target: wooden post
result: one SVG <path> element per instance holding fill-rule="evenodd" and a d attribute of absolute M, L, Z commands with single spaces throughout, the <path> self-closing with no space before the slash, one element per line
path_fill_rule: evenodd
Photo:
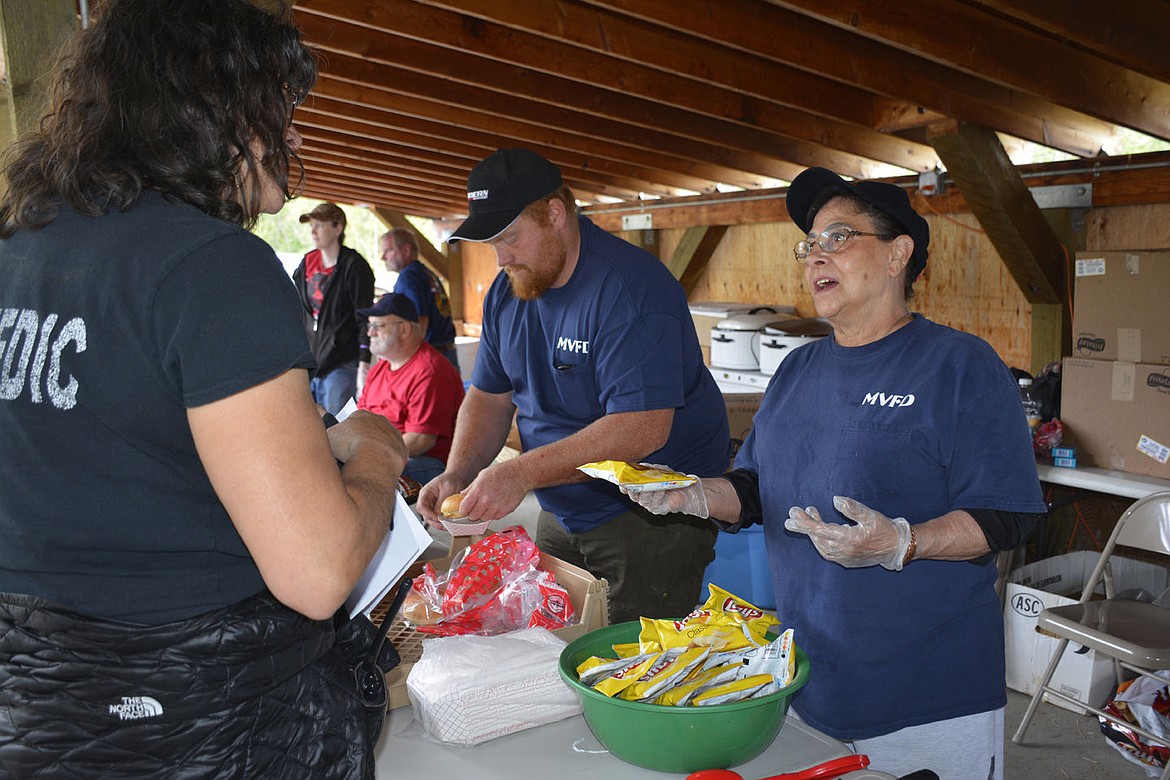
<path fill-rule="evenodd" d="M 6 148 L 17 135 L 32 126 L 40 117 L 47 94 L 47 81 L 45 77 L 58 56 L 59 49 L 79 24 L 75 0 L 0 0 L 0 45 L 3 51 L 5 79 L 0 100 L 4 103 L 0 124 L 0 143 Z"/>
<path fill-rule="evenodd" d="M 461 252 L 462 242 L 444 244 L 448 273 L 448 293 L 452 314 L 456 327 L 456 335 L 463 335 L 463 324 L 466 318 L 466 313 L 464 309 L 466 297 L 464 287 L 463 261 Z"/>

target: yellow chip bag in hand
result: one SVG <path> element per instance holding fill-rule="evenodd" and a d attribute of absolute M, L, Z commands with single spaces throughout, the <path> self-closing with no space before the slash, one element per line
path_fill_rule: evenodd
<path fill-rule="evenodd" d="M 630 493 L 663 490 L 688 486 L 698 481 L 695 477 L 648 464 L 633 464 L 622 461 L 605 460 L 581 465 L 577 469 L 591 477 L 603 479 L 617 485 Z"/>

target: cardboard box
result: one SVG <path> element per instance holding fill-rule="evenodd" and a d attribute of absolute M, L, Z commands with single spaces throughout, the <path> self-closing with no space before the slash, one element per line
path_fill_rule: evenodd
<path fill-rule="evenodd" d="M 1073 342 L 1072 357 L 1164 365 L 1170 364 L 1170 251 L 1107 251 L 1077 253 L 1075 268 Z"/>
<path fill-rule="evenodd" d="M 568 592 L 578 623 L 552 632 L 568 643 L 590 631 L 609 625 L 608 604 L 608 580 L 596 578 L 585 570 L 542 552 L 540 556 L 540 567 L 554 574 L 557 580 Z M 406 680 L 411 668 L 421 657 L 423 640 L 433 636 L 408 627 L 397 620 L 388 635 L 401 657 L 401 664 L 386 675 L 389 697 L 388 708 L 393 709 L 409 705 Z M 439 572 L 448 568 L 454 555 L 476 537 L 455 537 L 455 547 L 446 557 L 430 561 Z M 393 589 L 371 613 L 375 623 L 380 625 L 397 589 Z M 406 578 L 422 574 L 425 561 L 420 561 L 406 571 Z"/>
<path fill-rule="evenodd" d="M 1159 478 L 1170 478 L 1170 366 L 1065 358 L 1062 374 L 1061 418 L 1066 428 L 1065 437 L 1078 451 L 1077 463 Z"/>
<path fill-rule="evenodd" d="M 763 393 L 724 393 L 723 397 L 727 408 L 731 439 L 741 442 L 746 438 L 753 424 L 753 418 L 763 397 Z"/>
<path fill-rule="evenodd" d="M 1099 558 L 1097 552 L 1079 551 L 1042 560 L 1015 570 L 1010 576 L 1006 592 L 1005 619 L 1006 681 L 1009 688 L 1030 695 L 1036 691 L 1060 640 L 1037 633 L 1037 618 L 1043 609 L 1075 603 Z M 1092 651 L 1082 653 L 1070 642 L 1052 679 L 1051 685 L 1083 703 L 1100 708 L 1114 693 L 1114 668 L 1111 660 Z M 1111 560 L 1116 593 L 1138 588 L 1157 598 L 1170 584 L 1170 572 L 1160 566 L 1115 555 Z M 1046 701 L 1080 713 L 1087 711 L 1058 699 L 1046 697 Z"/>

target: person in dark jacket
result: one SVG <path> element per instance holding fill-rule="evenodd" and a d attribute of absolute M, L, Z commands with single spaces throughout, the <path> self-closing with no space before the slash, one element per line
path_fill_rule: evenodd
<path fill-rule="evenodd" d="M 455 329 L 449 297 L 441 279 L 419 260 L 419 248 L 418 239 L 412 231 L 404 228 L 395 228 L 384 234 L 380 240 L 381 256 L 387 270 L 398 274 L 392 291 L 406 295 L 414 304 L 420 316 L 419 322 L 423 327 L 425 340 L 451 362 L 456 369 L 460 369 L 455 344 Z"/>
<path fill-rule="evenodd" d="M 242 0 L 105 0 L 91 28 L 79 32 L 57 63 L 47 110 L 10 152 L 4 171 L 9 187 L 0 200 L 0 470 L 0 711 L 0 776 L 7 777 L 262 778 L 373 778 L 375 744 L 386 706 L 355 682 L 355 667 L 370 670 L 373 631 L 367 620 L 350 621 L 343 605 L 388 531 L 406 448 L 386 418 L 361 411 L 328 429 L 308 390 L 314 360 L 300 322 L 300 303 L 271 247 L 247 231 L 262 213 L 277 213 L 289 197 L 289 178 L 302 137 L 292 125 L 293 111 L 316 80 L 316 63 L 286 9 L 268 12 Z"/>
<path fill-rule="evenodd" d="M 365 320 L 356 310 L 372 305 L 374 290 L 374 274 L 367 261 L 356 251 L 344 245 L 346 218 L 344 211 L 335 204 L 325 202 L 299 217 L 301 223 L 310 223 L 312 239 L 316 248 L 305 255 L 292 277 L 302 298 L 304 327 L 318 365 L 317 372 L 311 383 L 314 399 L 328 411 L 335 414 L 352 398 L 356 400 L 360 389 L 359 381 L 368 371 L 370 356 Z"/>

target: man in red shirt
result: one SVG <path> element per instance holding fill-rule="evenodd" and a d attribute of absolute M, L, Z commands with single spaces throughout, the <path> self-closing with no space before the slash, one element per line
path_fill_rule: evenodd
<path fill-rule="evenodd" d="M 458 410 L 465 393 L 459 373 L 449 361 L 424 340 L 417 308 L 405 294 L 387 293 L 372 307 L 358 310 L 359 314 L 368 318 L 368 331 L 371 354 L 378 360 L 369 371 L 358 404 L 359 408 L 386 416 L 401 431 L 410 456 L 402 475 L 424 483 L 443 471 L 450 448 Z"/>

